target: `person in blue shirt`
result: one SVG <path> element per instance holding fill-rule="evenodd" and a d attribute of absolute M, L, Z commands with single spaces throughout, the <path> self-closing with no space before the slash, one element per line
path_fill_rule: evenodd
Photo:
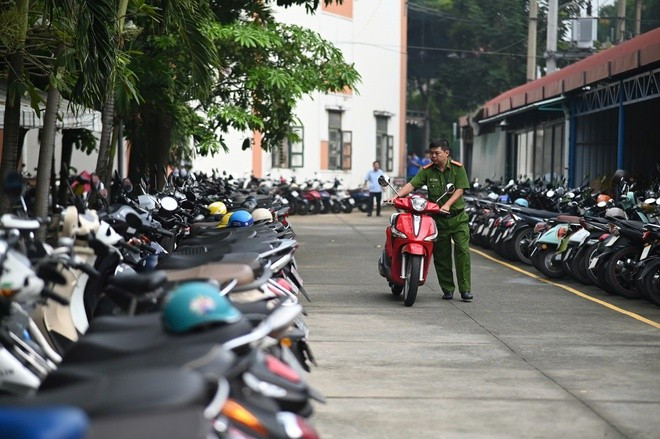
<path fill-rule="evenodd" d="M 378 183 L 378 178 L 385 173 L 380 169 L 380 165 L 378 161 L 373 161 L 373 169 L 368 172 L 365 178 L 365 182 L 368 186 L 370 194 L 369 203 L 367 207 L 367 216 L 372 216 L 374 198 L 376 202 L 376 215 L 380 217 L 381 211 L 382 188 Z"/>
<path fill-rule="evenodd" d="M 430 152 L 426 150 L 424 158 L 422 158 L 419 160 L 420 168 L 422 168 L 432 162 L 430 158 Z"/>
<path fill-rule="evenodd" d="M 407 181 L 410 181 L 417 173 L 420 167 L 419 159 L 416 153 L 412 152 L 408 153 L 407 160 L 407 167 L 406 171 Z"/>

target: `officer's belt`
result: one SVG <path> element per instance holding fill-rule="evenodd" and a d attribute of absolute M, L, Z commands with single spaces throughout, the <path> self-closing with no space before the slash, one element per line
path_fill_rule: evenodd
<path fill-rule="evenodd" d="M 441 213 L 436 215 L 436 218 L 451 218 L 459 215 L 463 213 L 465 209 L 464 208 L 450 213 L 448 214 L 443 214 Z"/>

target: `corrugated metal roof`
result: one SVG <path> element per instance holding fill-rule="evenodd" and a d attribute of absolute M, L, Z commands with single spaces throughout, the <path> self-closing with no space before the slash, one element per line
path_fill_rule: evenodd
<path fill-rule="evenodd" d="M 607 78 L 623 74 L 635 69 L 660 61 L 660 27 L 613 47 L 590 56 L 551 74 L 507 91 L 484 104 L 482 108 L 482 117 L 486 118 L 494 116 L 500 113 L 559 95 L 597 82 Z"/>

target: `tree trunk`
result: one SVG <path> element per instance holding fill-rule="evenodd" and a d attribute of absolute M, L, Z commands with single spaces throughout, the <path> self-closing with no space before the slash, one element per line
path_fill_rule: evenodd
<path fill-rule="evenodd" d="M 17 170 L 19 158 L 18 153 L 19 148 L 20 130 L 21 102 L 22 93 L 11 92 L 12 85 L 21 80 L 15 73 L 23 71 L 23 53 L 19 52 L 9 56 L 9 71 L 7 83 L 7 99 L 5 105 L 5 111 L 3 123 L 3 141 L 2 156 L 0 160 L 0 188 L 4 188 L 4 180 L 8 172 Z M 9 206 L 9 199 L 5 196 L 4 191 L 0 193 L 0 213 L 6 212 Z"/>
<path fill-rule="evenodd" d="M 70 165 L 74 146 L 75 132 L 77 130 L 72 130 L 63 130 L 61 158 L 60 175 L 60 180 L 58 196 L 59 204 L 63 205 L 65 204 L 68 190 L 67 189 Z"/>
<path fill-rule="evenodd" d="M 109 173 L 109 157 L 112 132 L 113 132 L 114 110 L 114 88 L 111 81 L 105 103 L 103 104 L 102 123 L 102 132 L 99 146 L 99 150 L 96 167 L 96 171 L 101 181 L 105 181 L 107 176 Z"/>
<path fill-rule="evenodd" d="M 49 183 L 51 166 L 53 155 L 57 114 L 61 95 L 59 89 L 55 86 L 54 79 L 51 79 L 48 91 L 42 133 L 38 164 L 35 206 L 35 216 L 45 218 L 48 214 Z M 37 234 L 40 239 L 44 240 L 46 236 L 46 226 L 42 226 Z"/>
<path fill-rule="evenodd" d="M 129 176 L 134 184 L 139 184 L 141 177 L 149 181 L 153 188 L 161 188 L 166 180 L 163 170 L 169 163 L 169 156 L 173 123 L 173 116 L 159 111 L 143 108 L 139 115 L 133 118 L 132 125 L 130 172 Z"/>
<path fill-rule="evenodd" d="M 20 127 L 20 111 L 22 94 L 11 91 L 15 84 L 22 79 L 24 67 L 23 62 L 24 57 L 23 53 L 27 30 L 29 5 L 29 0 L 15 0 L 15 7 L 20 16 L 20 20 L 16 43 L 16 51 L 7 57 L 7 99 L 5 105 L 5 112 L 3 124 L 3 142 L 2 155 L 0 159 L 0 213 L 6 212 L 9 207 L 9 200 L 5 195 L 3 190 L 5 177 L 8 172 L 17 169 L 19 159 L 18 154 L 18 147 Z"/>

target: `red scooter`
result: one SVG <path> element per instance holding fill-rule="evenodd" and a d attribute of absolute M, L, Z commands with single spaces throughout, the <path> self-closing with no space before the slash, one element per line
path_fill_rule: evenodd
<path fill-rule="evenodd" d="M 434 202 L 430 201 L 420 195 L 414 195 L 404 198 L 397 198 L 394 203 L 395 208 L 406 212 L 392 214 L 389 225 L 386 230 L 386 242 L 381 256 L 378 263 L 379 274 L 387 279 L 393 295 L 398 296 L 403 293 L 404 302 L 405 306 L 412 306 L 416 300 L 418 285 L 424 285 L 432 258 L 433 246 L 438 234 L 435 222 L 430 215 L 441 215 L 440 207 L 437 203 L 446 195 L 454 193 L 455 187 L 451 183 L 446 186 L 446 192 Z M 378 180 L 381 187 L 389 186 L 396 192 L 383 175 Z"/>

